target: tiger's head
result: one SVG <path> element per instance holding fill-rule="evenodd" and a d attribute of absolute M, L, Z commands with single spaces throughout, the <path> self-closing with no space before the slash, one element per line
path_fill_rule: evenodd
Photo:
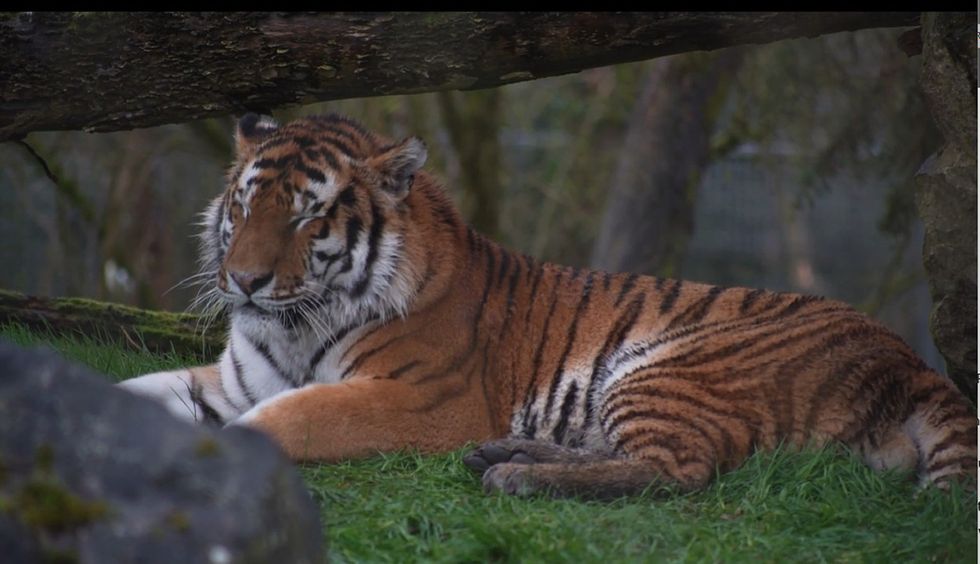
<path fill-rule="evenodd" d="M 290 328 L 305 325 L 317 333 L 331 335 L 345 327 L 404 313 L 422 277 L 405 246 L 412 220 L 407 198 L 428 154 L 424 142 L 413 136 L 394 143 L 372 133 L 353 120 L 334 115 L 303 118 L 282 126 L 251 113 L 241 118 L 236 131 L 237 156 L 228 176 L 228 187 L 206 210 L 202 238 L 203 276 L 215 276 L 214 294 L 231 307 L 232 319 L 274 320 Z"/>

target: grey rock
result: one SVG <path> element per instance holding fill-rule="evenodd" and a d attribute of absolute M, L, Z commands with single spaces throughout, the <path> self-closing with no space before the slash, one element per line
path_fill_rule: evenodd
<path fill-rule="evenodd" d="M 4 562 L 68 559 L 82 563 L 153 563 L 322 562 L 324 553 L 318 510 L 296 470 L 269 438 L 245 428 L 222 430 L 193 425 L 173 418 L 161 405 L 118 388 L 84 368 L 69 364 L 51 352 L 23 349 L 0 343 L 0 510 L 0 546 Z"/>
<path fill-rule="evenodd" d="M 974 45 L 973 26 L 977 15 L 973 13 L 924 14 L 922 19 L 923 55 L 921 83 L 929 108 L 947 144 L 925 162 L 917 175 L 916 204 L 925 229 L 923 260 L 934 305 L 930 318 L 930 327 L 937 346 L 945 358 L 949 375 L 969 397 L 976 397 L 977 383 L 974 373 L 977 366 L 977 92 L 977 51 Z"/>

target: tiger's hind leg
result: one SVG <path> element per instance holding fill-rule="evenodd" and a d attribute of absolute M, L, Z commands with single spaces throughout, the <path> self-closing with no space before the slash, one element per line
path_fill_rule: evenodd
<path fill-rule="evenodd" d="M 915 379 L 911 397 L 914 409 L 911 415 L 902 425 L 902 429 L 915 445 L 918 455 L 917 468 L 920 486 L 934 485 L 942 489 L 948 489 L 950 482 L 956 481 L 972 491 L 977 490 L 977 420 L 975 410 L 949 379 L 930 371 L 918 375 Z"/>
<path fill-rule="evenodd" d="M 597 461 L 570 463 L 548 463 L 526 464 L 509 462 L 492 465 L 483 475 L 483 485 L 487 494 L 496 491 L 521 497 L 541 493 L 556 497 L 571 497 L 576 496 L 598 499 L 610 499 L 639 493 L 652 485 L 660 484 L 660 474 L 652 461 L 640 459 L 607 458 Z"/>
<path fill-rule="evenodd" d="M 640 491 L 651 483 L 654 477 L 646 461 L 635 462 L 586 449 L 568 447 L 547 441 L 509 438 L 486 443 L 463 457 L 464 465 L 483 475 L 484 490 L 488 492 L 499 491 L 510 495 L 525 496 L 541 491 L 556 497 L 581 496 L 597 498 L 612 498 Z"/>
<path fill-rule="evenodd" d="M 900 371 L 890 380 L 881 380 L 888 385 L 865 386 L 865 397 L 860 410 L 848 409 L 852 415 L 851 429 L 844 427 L 840 440 L 862 456 L 867 464 L 877 470 L 891 469 L 915 470 L 921 487 L 933 485 L 946 490 L 952 480 L 959 481 L 968 489 L 976 489 L 977 420 L 972 406 L 948 379 L 932 371 Z M 824 417 L 824 421 L 845 420 L 838 417 Z"/>
<path fill-rule="evenodd" d="M 651 487 L 671 487 L 684 491 L 700 489 L 710 481 L 715 472 L 715 461 L 711 450 L 696 441 L 686 447 L 665 448 L 658 437 L 666 437 L 674 444 L 678 444 L 675 438 L 683 435 L 682 424 L 674 431 L 655 424 L 637 430 L 624 454 L 607 454 L 584 449 L 574 449 L 543 441 L 509 439 L 488 443 L 464 457 L 464 462 L 472 469 L 483 473 L 483 487 L 488 493 L 496 491 L 512 495 L 523 496 L 541 493 L 556 497 L 580 497 L 608 499 L 639 493 Z"/>

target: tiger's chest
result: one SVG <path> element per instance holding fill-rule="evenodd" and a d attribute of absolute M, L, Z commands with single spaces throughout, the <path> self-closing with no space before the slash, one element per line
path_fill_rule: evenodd
<path fill-rule="evenodd" d="M 329 384 L 338 382 L 349 375 L 347 369 L 351 364 L 347 356 L 353 343 L 370 328 L 371 324 L 340 332 L 327 339 L 314 332 L 287 331 L 271 322 L 232 322 L 227 346 L 220 360 L 223 387 L 227 393 L 239 400 L 240 404 L 254 404 L 285 391 L 313 384 Z"/>

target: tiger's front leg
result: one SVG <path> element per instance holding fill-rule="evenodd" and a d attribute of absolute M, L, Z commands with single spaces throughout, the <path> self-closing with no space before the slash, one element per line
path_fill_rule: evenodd
<path fill-rule="evenodd" d="M 153 373 L 119 382 L 118 386 L 140 395 L 149 397 L 160 402 L 173 414 L 179 418 L 196 422 L 221 424 L 238 417 L 243 411 L 230 403 L 222 389 L 219 364 Z"/>
<path fill-rule="evenodd" d="M 230 424 L 254 427 L 272 436 L 293 460 L 313 460 L 329 462 L 370 457 L 383 452 L 413 449 L 428 453 L 449 451 L 471 441 L 485 441 L 499 434 L 494 432 L 485 402 L 477 400 L 472 394 L 440 394 L 424 386 L 395 380 L 362 378 L 331 384 L 316 384 L 281 393 L 260 403 Z"/>

